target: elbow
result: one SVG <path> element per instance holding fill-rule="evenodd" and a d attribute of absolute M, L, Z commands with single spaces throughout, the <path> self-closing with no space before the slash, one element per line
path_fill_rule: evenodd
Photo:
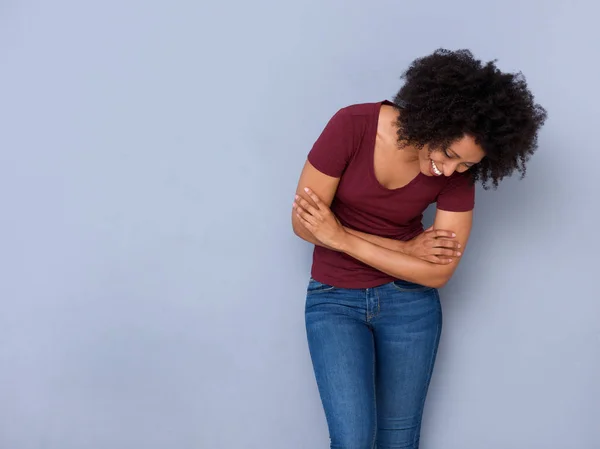
<path fill-rule="evenodd" d="M 302 237 L 300 228 L 301 226 L 293 217 L 292 222 L 292 229 L 295 235 L 299 237 Z"/>
<path fill-rule="evenodd" d="M 432 272 L 427 280 L 428 281 L 425 285 L 436 289 L 440 289 L 446 286 L 452 277 L 455 270 L 455 266 L 448 265 L 446 266 L 439 266 Z"/>
<path fill-rule="evenodd" d="M 450 276 L 441 276 L 432 279 L 428 281 L 425 285 L 432 288 L 439 289 L 443 288 L 449 282 L 450 278 Z"/>
<path fill-rule="evenodd" d="M 301 222 L 300 224 L 294 216 L 292 219 L 292 228 L 293 232 L 295 235 L 303 240 L 308 241 L 306 235 L 306 229 L 302 226 Z"/>
<path fill-rule="evenodd" d="M 433 281 L 435 282 L 431 282 L 428 286 L 432 288 L 439 289 L 443 288 L 447 283 L 447 281 Z"/>

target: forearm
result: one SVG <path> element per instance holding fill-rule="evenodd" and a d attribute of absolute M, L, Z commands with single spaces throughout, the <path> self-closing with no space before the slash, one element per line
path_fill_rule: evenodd
<path fill-rule="evenodd" d="M 294 220 L 293 225 L 293 230 L 296 235 L 302 239 L 317 246 L 320 246 L 329 249 L 337 251 L 333 248 L 329 246 L 325 245 L 321 242 L 309 231 L 304 227 L 302 225 L 298 224 Z"/>
<path fill-rule="evenodd" d="M 346 237 L 338 249 L 356 259 L 393 277 L 431 287 L 437 288 L 441 287 L 448 281 L 450 272 L 446 266 L 433 264 L 381 246 L 363 239 L 351 233 L 347 233 Z"/>
<path fill-rule="evenodd" d="M 382 237 L 362 232 L 344 226 L 344 230 L 348 233 L 367 241 L 384 248 L 394 251 L 398 251 L 402 252 L 405 247 L 406 242 L 389 238 Z M 324 247 L 333 250 L 337 250 L 320 242 L 313 234 L 304 227 L 300 225 L 294 226 L 294 231 L 296 235 L 306 241 L 315 245 Z"/>
<path fill-rule="evenodd" d="M 348 233 L 381 247 L 386 248 L 390 250 L 399 252 L 403 252 L 406 245 L 406 242 L 394 239 L 382 237 L 370 234 L 355 230 L 350 228 L 344 227 L 344 230 Z"/>

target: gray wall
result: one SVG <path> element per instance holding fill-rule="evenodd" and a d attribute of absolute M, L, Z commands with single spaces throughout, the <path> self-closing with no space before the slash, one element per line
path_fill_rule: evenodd
<path fill-rule="evenodd" d="M 470 48 L 483 59 L 497 58 L 503 70 L 522 70 L 550 116 L 525 181 L 509 180 L 498 191 L 479 192 L 475 227 L 469 249 L 457 274 L 443 293 L 445 328 L 424 422 L 423 449 L 600 448 L 598 372 L 600 368 L 600 308 L 591 267 L 598 266 L 598 153 L 596 134 L 600 101 L 596 49 L 600 39 L 593 0 L 547 2 L 546 12 L 534 3 L 510 0 L 494 6 L 474 0 L 426 2 L 304 0 L 292 3 L 270 0 L 225 2 L 25 0 L 0 3 L 0 298 L 0 449 L 325 448 L 329 442 L 304 338 L 303 304 L 312 248 L 291 234 L 289 216 L 293 193 L 306 153 L 331 114 L 343 105 L 392 97 L 408 62 L 439 47 Z"/>

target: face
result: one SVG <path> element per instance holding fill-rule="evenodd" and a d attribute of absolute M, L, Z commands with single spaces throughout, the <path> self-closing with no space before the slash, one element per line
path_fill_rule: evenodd
<path fill-rule="evenodd" d="M 426 146 L 419 152 L 419 156 L 421 172 L 428 176 L 450 176 L 455 172 L 464 172 L 474 165 L 480 162 L 485 155 L 484 151 L 475 141 L 471 136 L 466 136 L 454 142 L 446 149 L 435 150 L 430 152 L 428 147 Z"/>

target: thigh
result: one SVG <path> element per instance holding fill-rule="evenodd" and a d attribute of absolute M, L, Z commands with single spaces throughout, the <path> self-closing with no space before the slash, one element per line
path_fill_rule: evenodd
<path fill-rule="evenodd" d="M 377 439 L 378 449 L 399 448 L 418 449 L 422 414 L 437 351 L 442 323 L 441 307 L 437 290 L 399 281 L 379 288 L 380 309 L 379 314 L 374 321 L 374 340 L 376 351 L 376 369 L 378 434 Z"/>
<path fill-rule="evenodd" d="M 372 449 L 375 436 L 374 349 L 372 332 L 365 320 L 364 300 L 360 302 L 360 295 L 356 290 L 336 289 L 311 281 L 307 295 L 306 308 L 306 328 L 309 347 L 317 384 L 328 425 L 332 449 Z"/>

